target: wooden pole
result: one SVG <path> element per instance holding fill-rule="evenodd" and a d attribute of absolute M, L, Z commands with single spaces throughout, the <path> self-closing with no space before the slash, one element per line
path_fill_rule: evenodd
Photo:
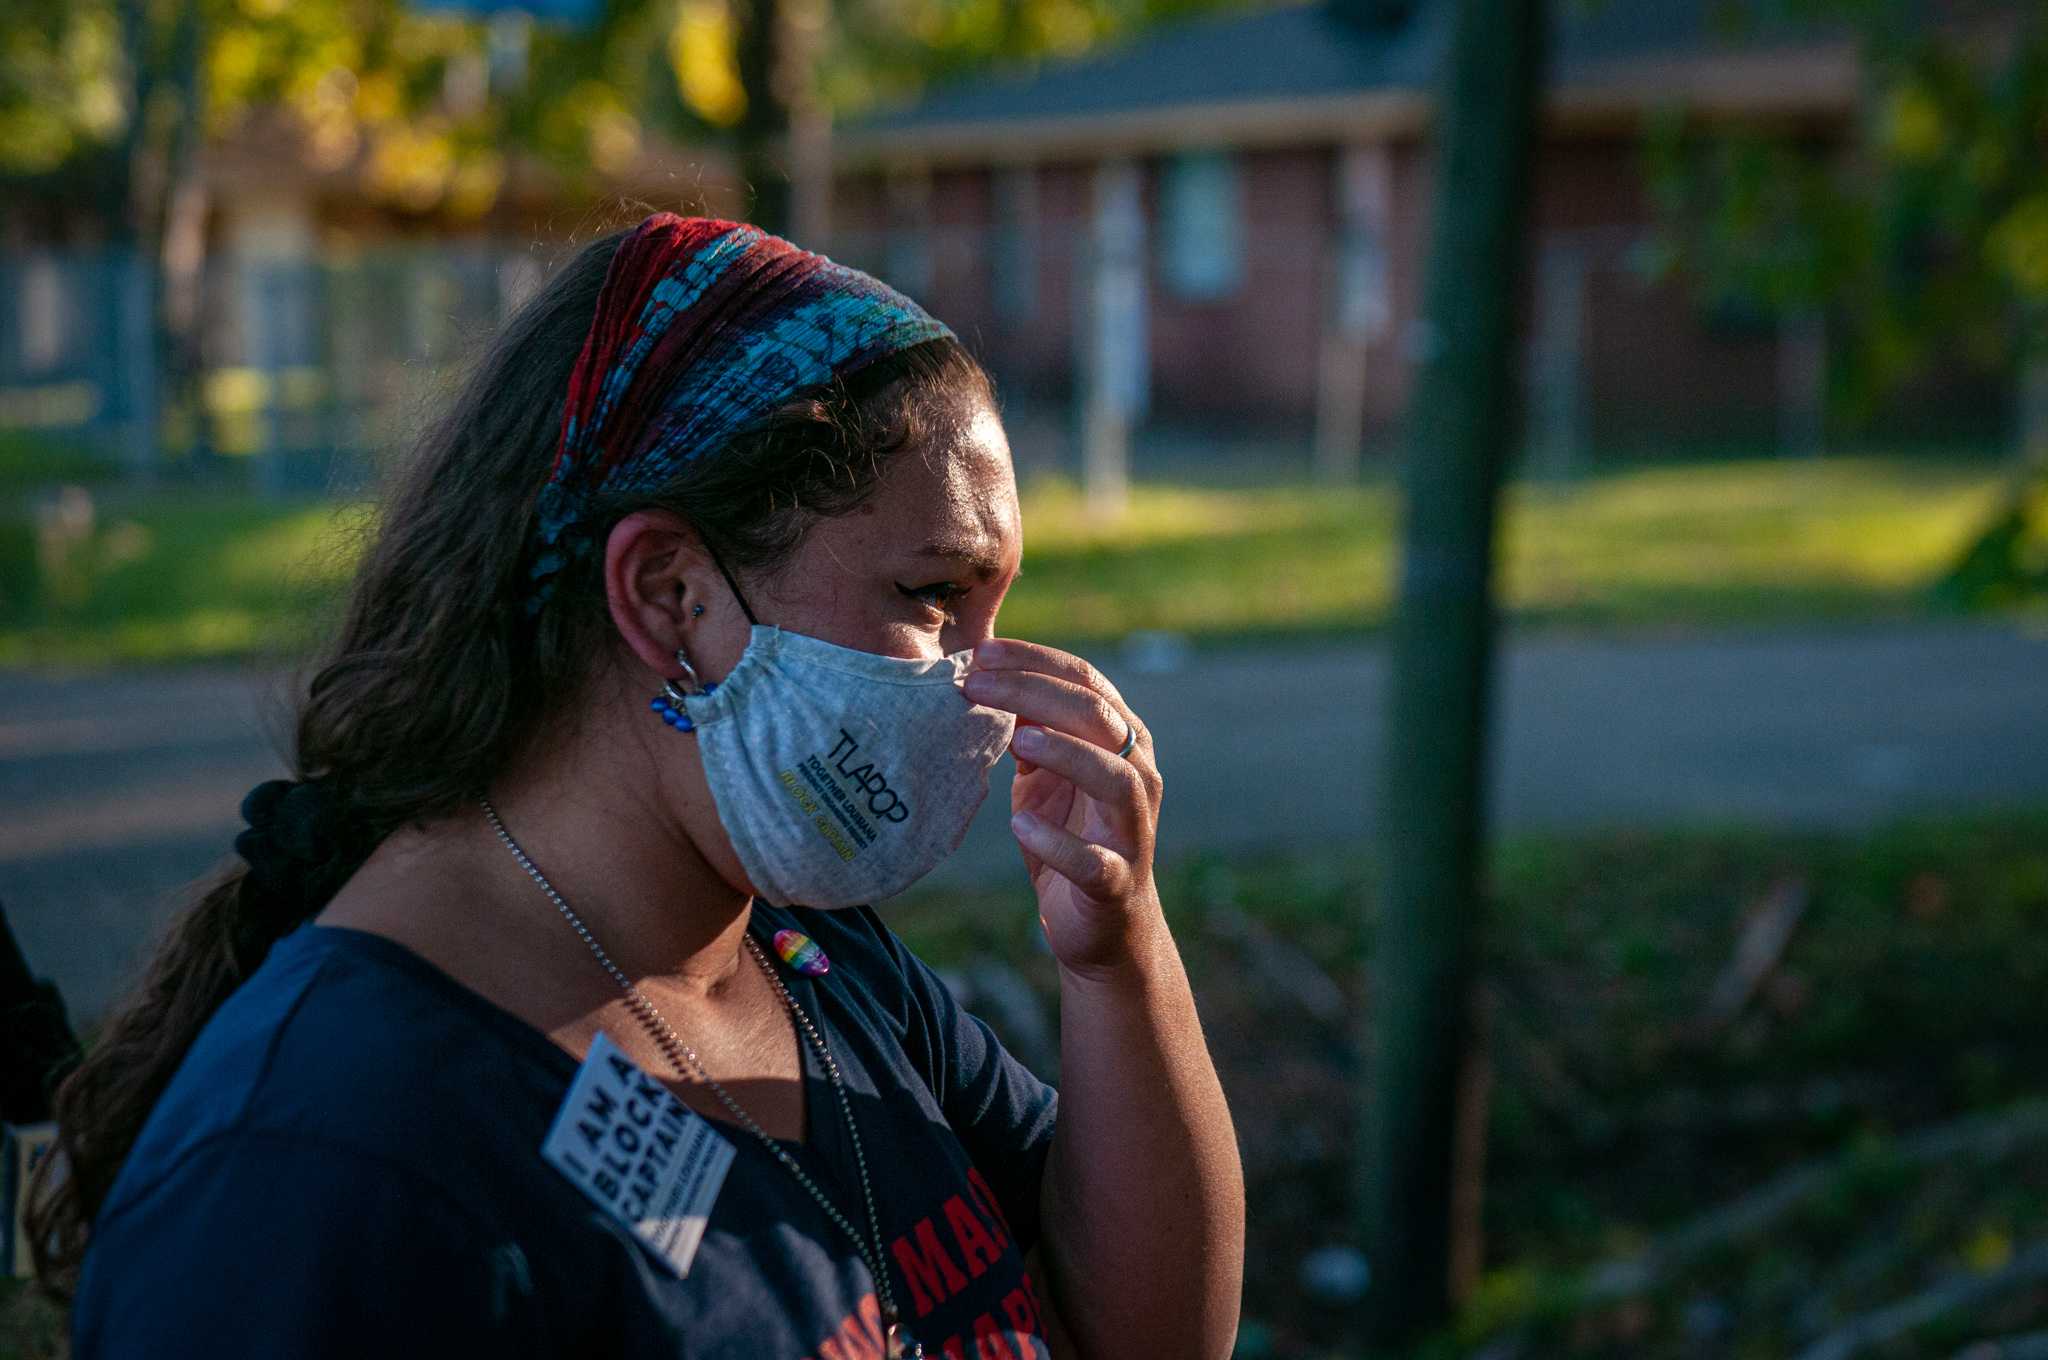
<path fill-rule="evenodd" d="M 1486 731 L 1493 617 L 1491 583 L 1496 504 L 1504 463 L 1517 442 L 1520 301 L 1527 267 L 1527 203 L 1545 25 L 1543 0 L 1459 0 L 1447 83 L 1439 107 L 1439 165 L 1424 325 L 1414 344 L 1421 367 L 1410 413 L 1403 562 L 1392 648 L 1383 914 L 1375 939 L 1370 1086 L 1363 1114 L 1363 1236 L 1372 1273 L 1362 1319 L 1370 1343 L 1406 1341 L 1448 1317 L 1458 1074 L 1467 1045 L 1474 940 L 1479 917 Z"/>
<path fill-rule="evenodd" d="M 1138 167 L 1128 160 L 1112 159 L 1097 165 L 1093 183 L 1093 219 L 1089 247 L 1081 355 L 1084 366 L 1080 387 L 1083 490 L 1088 513 L 1099 519 L 1115 519 L 1128 505 L 1132 426 L 1142 407 L 1148 368 L 1142 184 Z"/>
<path fill-rule="evenodd" d="M 1386 263 L 1392 211 L 1391 156 L 1384 142 L 1371 142 L 1339 149 L 1333 161 L 1338 221 L 1331 293 L 1325 312 L 1320 348 L 1314 445 L 1316 473 L 1324 482 L 1355 482 L 1360 476 L 1370 381 L 1368 347 L 1385 336 L 1391 314 Z"/>
<path fill-rule="evenodd" d="M 1823 453 L 1825 439 L 1827 334 L 1824 314 L 1816 308 L 1789 315 L 1780 322 L 1777 359 L 1779 394 L 1779 445 L 1782 454 L 1812 457 Z"/>
<path fill-rule="evenodd" d="M 1590 247 L 1585 242 L 1561 239 L 1543 242 L 1537 250 L 1533 360 L 1530 378 L 1535 389 L 1530 395 L 1532 472 L 1560 482 L 1583 473 L 1587 459 L 1585 371 L 1586 307 Z"/>

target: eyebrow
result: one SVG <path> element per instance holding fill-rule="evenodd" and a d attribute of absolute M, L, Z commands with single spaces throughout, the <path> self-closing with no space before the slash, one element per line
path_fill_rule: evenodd
<path fill-rule="evenodd" d="M 984 545 L 967 541 L 935 540 L 924 544 L 914 550 L 914 557 L 964 561 L 978 578 L 984 581 L 991 580 L 1000 575 L 1003 569 L 1003 562 Z"/>

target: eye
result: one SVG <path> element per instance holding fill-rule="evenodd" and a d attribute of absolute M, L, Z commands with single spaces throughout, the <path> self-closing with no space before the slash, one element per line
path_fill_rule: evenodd
<path fill-rule="evenodd" d="M 952 606 L 969 593 L 969 588 L 947 580 L 914 587 L 898 583 L 897 588 L 901 594 L 938 612 L 946 622 L 954 622 Z"/>

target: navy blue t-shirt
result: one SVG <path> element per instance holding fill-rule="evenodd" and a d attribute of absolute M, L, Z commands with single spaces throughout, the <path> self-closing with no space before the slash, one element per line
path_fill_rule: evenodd
<path fill-rule="evenodd" d="M 540 1031 L 471 991 L 401 945 L 372 933 L 307 924 L 286 937 L 208 1024 L 156 1107 L 94 1223 L 72 1321 L 78 1360 L 112 1357 L 444 1356 L 769 1357 L 857 1360 L 880 1354 L 875 1284 L 853 1244 L 751 1133 L 717 1123 L 736 1151 L 686 1277 L 543 1159 L 540 1151 L 579 1065 Z M 868 909 L 825 912 L 755 906 L 752 928 L 765 945 L 784 926 L 807 932 L 827 952 L 832 970 L 817 980 L 784 969 L 784 981 L 823 1033 L 839 1066 L 865 1153 L 894 1293 L 910 1333 L 935 1357 L 1031 1360 L 1047 1354 L 1035 1285 L 1025 1270 L 1057 1101 Z M 829 1079 L 809 1044 L 802 1044 L 809 1141 L 782 1144 L 863 1230 L 854 1155 Z"/>

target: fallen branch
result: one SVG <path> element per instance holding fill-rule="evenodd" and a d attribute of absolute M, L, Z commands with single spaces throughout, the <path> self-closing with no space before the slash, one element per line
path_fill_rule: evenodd
<path fill-rule="evenodd" d="M 1887 1211 L 1878 1219 L 1863 1226 L 1864 1241 L 1832 1269 L 1819 1288 L 1789 1312 L 1791 1332 L 1800 1345 L 1809 1345 L 1830 1332 L 1841 1316 L 1834 1306 L 1835 1300 L 1866 1290 L 1901 1271 L 1925 1249 L 1905 1227 L 1910 1205 L 1903 1200 L 1887 1205 Z"/>
<path fill-rule="evenodd" d="M 1739 1199 L 1696 1218 L 1636 1256 L 1605 1263 L 1588 1270 L 1579 1294 L 1580 1307 L 1599 1307 L 1653 1290 L 1683 1265 L 1728 1242 L 1759 1233 L 1835 1183 L 1862 1154 L 1854 1153 L 1805 1163 Z M 1899 1139 L 1886 1160 L 1896 1167 L 1913 1167 L 1964 1156 L 1992 1161 L 2029 1142 L 2048 1137 L 2048 1101 L 2027 1101 L 2002 1111 L 1971 1116 Z"/>
<path fill-rule="evenodd" d="M 1692 1038 L 1697 1042 L 1718 1032 L 1739 1015 L 1751 998 L 1778 965 L 1808 905 L 1809 895 L 1804 880 L 1788 877 L 1775 882 L 1747 915 L 1732 955 L 1713 984 L 1703 1010 L 1692 1026 Z"/>
<path fill-rule="evenodd" d="M 1263 995 L 1292 1000 L 1320 1022 L 1334 1023 L 1342 1019 L 1347 1009 L 1343 988 L 1301 947 L 1276 936 L 1261 923 L 1232 906 L 1212 906 L 1207 915 L 1207 926 L 1215 935 L 1240 947 L 1240 957 L 1261 986 Z"/>
<path fill-rule="evenodd" d="M 1798 1360 L 1847 1360 L 1861 1350 L 1885 1343 L 1958 1310 L 1983 1306 L 2002 1296 L 2048 1278 L 2048 1241 L 2043 1241 L 2016 1255 L 2004 1268 L 1988 1273 L 1966 1272 L 1950 1275 L 1920 1294 L 1855 1318 L 1801 1353 Z"/>
<path fill-rule="evenodd" d="M 1953 1360 L 2048 1360 L 2048 1332 L 2036 1332 L 2026 1334 L 1978 1341 L 1958 1352 Z"/>

